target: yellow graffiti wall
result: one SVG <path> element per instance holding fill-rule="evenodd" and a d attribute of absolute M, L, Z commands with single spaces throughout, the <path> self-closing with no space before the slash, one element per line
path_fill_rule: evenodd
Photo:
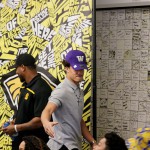
<path fill-rule="evenodd" d="M 82 88 L 84 88 L 85 94 L 84 100 L 85 104 L 83 117 L 88 127 L 90 128 L 91 90 L 91 57 L 92 49 L 91 51 L 92 43 L 92 0 L 1 0 L 0 5 L 0 85 L 0 126 L 6 121 L 12 119 L 14 113 L 17 109 L 18 103 L 19 89 L 21 84 L 16 74 L 15 75 L 14 61 L 17 56 L 22 53 L 28 53 L 33 55 L 36 59 L 38 70 L 46 80 L 50 83 L 53 89 L 57 85 L 64 79 L 65 75 L 61 61 L 65 56 L 68 51 L 77 49 L 81 50 L 85 53 L 87 57 L 88 67 L 88 71 L 85 72 L 84 81 L 81 85 Z M 0 149 L 8 150 L 11 149 L 11 139 L 6 135 L 0 132 Z M 83 139 L 83 150 L 89 150 L 89 146 Z"/>

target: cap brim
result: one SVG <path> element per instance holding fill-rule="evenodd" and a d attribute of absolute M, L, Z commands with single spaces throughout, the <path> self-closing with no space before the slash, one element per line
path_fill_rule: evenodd
<path fill-rule="evenodd" d="M 85 64 L 71 64 L 72 68 L 77 71 L 78 70 L 82 70 L 87 69 L 88 71 L 87 65 Z"/>

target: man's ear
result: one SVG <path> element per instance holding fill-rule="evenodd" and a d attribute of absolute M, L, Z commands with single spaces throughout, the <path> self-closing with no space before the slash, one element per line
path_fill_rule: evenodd
<path fill-rule="evenodd" d="M 65 67 L 66 74 L 67 73 L 69 72 L 69 67 Z"/>
<path fill-rule="evenodd" d="M 26 66 L 22 65 L 21 66 L 21 70 L 24 72 L 26 70 Z"/>

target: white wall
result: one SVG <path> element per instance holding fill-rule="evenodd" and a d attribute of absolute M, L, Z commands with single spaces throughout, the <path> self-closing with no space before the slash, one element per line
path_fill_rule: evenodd
<path fill-rule="evenodd" d="M 137 6 L 141 6 L 150 5 L 150 0 L 96 0 L 96 8 L 107 8 L 118 7 L 122 7 Z"/>
<path fill-rule="evenodd" d="M 125 139 L 135 136 L 134 135 L 136 130 L 140 127 L 150 126 L 150 7 L 141 7 L 137 8 L 133 8 L 111 9 L 106 10 L 106 9 L 96 11 L 96 54 L 96 61 L 97 93 L 97 140 L 104 136 L 105 133 L 112 131 L 114 131 L 121 135 Z"/>

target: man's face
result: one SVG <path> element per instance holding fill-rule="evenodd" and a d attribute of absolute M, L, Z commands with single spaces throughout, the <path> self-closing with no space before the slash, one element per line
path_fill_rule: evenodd
<path fill-rule="evenodd" d="M 67 78 L 72 81 L 76 84 L 77 84 L 83 80 L 84 70 L 77 70 L 79 71 L 74 70 L 71 66 L 69 67 L 67 67 L 66 70 L 67 74 Z"/>
<path fill-rule="evenodd" d="M 21 82 L 24 82 L 25 80 L 23 74 L 23 70 L 24 70 L 23 66 L 18 66 L 16 69 L 16 74 L 18 74 L 18 78 L 19 77 Z"/>

